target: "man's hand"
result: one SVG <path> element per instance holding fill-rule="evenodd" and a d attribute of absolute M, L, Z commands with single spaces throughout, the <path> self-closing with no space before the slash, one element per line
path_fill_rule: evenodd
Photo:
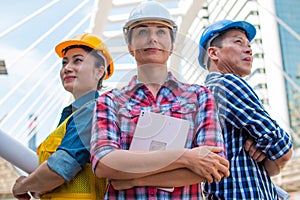
<path fill-rule="evenodd" d="M 259 162 L 263 161 L 266 157 L 266 155 L 260 150 L 256 148 L 256 143 L 251 139 L 247 139 L 244 146 L 245 152 L 246 150 L 249 154 L 249 155 L 254 161 Z"/>
<path fill-rule="evenodd" d="M 193 172 L 206 179 L 207 182 L 211 183 L 214 181 L 219 182 L 222 178 L 227 177 L 228 177 L 230 173 L 229 170 L 229 163 L 226 159 L 221 157 L 218 153 L 222 152 L 223 148 L 219 147 L 205 146 L 201 146 L 203 147 L 198 147 L 191 149 L 189 149 L 186 151 L 184 156 L 187 162 L 187 168 L 193 171 Z"/>

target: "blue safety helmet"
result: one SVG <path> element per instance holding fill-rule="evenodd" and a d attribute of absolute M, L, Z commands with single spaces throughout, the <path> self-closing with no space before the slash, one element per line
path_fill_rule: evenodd
<path fill-rule="evenodd" d="M 207 66 L 208 56 L 206 52 L 212 41 L 214 39 L 219 35 L 226 30 L 231 29 L 241 29 L 245 31 L 248 39 L 250 41 L 254 38 L 256 34 L 256 30 L 254 26 L 251 24 L 245 21 L 236 21 L 236 22 L 229 20 L 222 20 L 214 23 L 208 26 L 203 32 L 199 42 L 199 54 L 198 59 L 200 66 L 204 68 L 205 69 L 207 69 Z"/>

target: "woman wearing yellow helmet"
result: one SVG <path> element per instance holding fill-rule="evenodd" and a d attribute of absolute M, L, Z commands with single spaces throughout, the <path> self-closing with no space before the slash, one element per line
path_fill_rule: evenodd
<path fill-rule="evenodd" d="M 102 199 L 106 188 L 106 179 L 96 179 L 91 169 L 89 161 L 90 158 L 89 147 L 92 119 L 92 114 L 98 94 L 98 90 L 102 88 L 102 80 L 108 78 L 112 75 L 114 67 L 110 54 L 102 41 L 93 34 L 84 33 L 57 45 L 55 49 L 58 56 L 62 58 L 62 67 L 60 71 L 61 80 L 64 88 L 73 95 L 75 101 L 71 104 L 63 109 L 61 118 L 58 127 L 42 142 L 37 151 L 39 157 L 40 165 L 36 170 L 27 177 L 23 176 L 17 179 L 13 189 L 14 196 L 19 199 L 30 199 L 30 193 L 37 197 L 44 199 Z"/>

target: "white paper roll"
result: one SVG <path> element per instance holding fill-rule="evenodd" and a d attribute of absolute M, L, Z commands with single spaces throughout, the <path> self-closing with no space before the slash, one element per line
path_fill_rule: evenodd
<path fill-rule="evenodd" d="M 0 156 L 2 157 L 9 162 L 22 170 L 28 173 L 32 172 L 39 166 L 38 161 L 38 157 L 35 152 L 30 149 L 24 145 L 20 142 L 13 138 L 9 135 L 0 130 Z"/>

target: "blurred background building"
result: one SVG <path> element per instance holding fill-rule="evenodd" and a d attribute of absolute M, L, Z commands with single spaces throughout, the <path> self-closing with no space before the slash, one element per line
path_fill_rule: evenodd
<path fill-rule="evenodd" d="M 7 71 L 6 67 L 5 62 L 4 60 L 0 60 L 0 75 L 7 75 Z"/>
<path fill-rule="evenodd" d="M 29 143 L 32 149 L 34 144 L 39 144 L 56 125 L 62 108 L 69 102 L 70 97 L 61 86 L 58 74 L 60 67 L 60 61 L 53 49 L 57 43 L 84 31 L 99 35 L 106 43 L 114 59 L 116 71 L 112 78 L 105 83 L 109 87 L 121 87 L 135 72 L 135 61 L 128 52 L 122 33 L 122 28 L 132 8 L 143 0 L 67 0 L 39 1 L 39 5 L 35 4 L 37 0 L 26 1 L 34 10 L 19 16 L 13 23 L 1 26 L 0 35 L 0 51 L 0 58 L 6 61 L 0 61 L 0 108 L 0 129 L 21 141 L 26 145 Z M 298 151 L 300 132 L 300 29 L 299 14 L 300 1 L 296 0 L 282 1 L 276 0 L 158 0 L 169 9 L 179 28 L 174 51 L 169 62 L 170 70 L 181 80 L 191 83 L 203 83 L 207 72 L 199 67 L 197 59 L 198 53 L 198 42 L 203 29 L 211 23 L 222 19 L 245 20 L 255 25 L 257 34 L 251 45 L 253 50 L 254 61 L 252 74 L 246 78 L 256 91 L 268 111 L 293 138 L 295 149 L 294 157 L 282 173 L 274 178 L 274 182 L 291 194 L 291 199 L 300 198 L 300 156 Z M 11 198 L 9 189 L 18 172 L 4 160 L 0 160 L 1 175 L 0 180 L 0 195 Z M 21 50 L 10 56 L 3 57 L 2 47 L 10 44 Z M 22 41 L 17 42 L 16 38 L 22 31 Z"/>

